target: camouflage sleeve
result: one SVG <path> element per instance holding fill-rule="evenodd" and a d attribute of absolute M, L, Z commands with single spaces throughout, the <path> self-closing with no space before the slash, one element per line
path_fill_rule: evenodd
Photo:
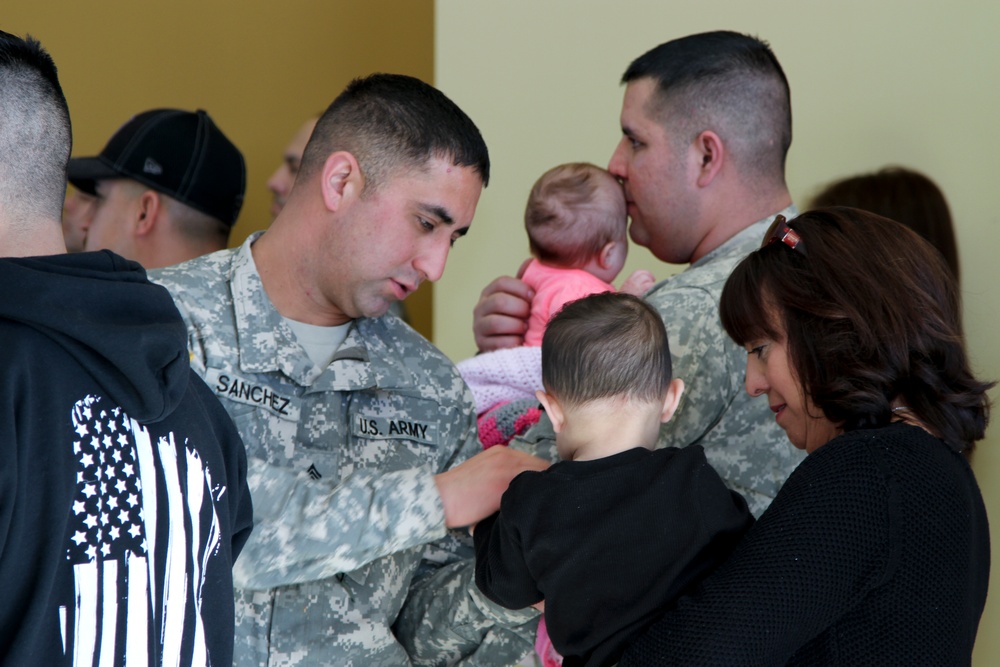
<path fill-rule="evenodd" d="M 264 589 L 316 580 L 351 571 L 388 554 L 444 537 L 446 533 L 443 509 L 431 469 L 424 467 L 395 472 L 359 471 L 335 485 L 324 485 L 287 469 L 267 464 L 258 459 L 250 459 L 248 475 L 255 511 L 253 532 L 233 570 L 235 585 L 242 588 Z"/>
<path fill-rule="evenodd" d="M 239 588 L 264 589 L 318 580 L 353 571 L 378 558 L 445 537 L 444 512 L 431 465 L 399 471 L 360 470 L 335 484 L 309 478 L 305 474 L 271 464 L 252 456 L 248 458 L 247 479 L 254 505 L 253 531 L 233 569 L 234 584 Z M 190 313 L 182 302 L 177 305 L 187 325 L 191 367 L 203 378 L 206 372 L 207 345 L 213 344 L 213 336 L 208 336 L 192 321 Z M 463 433 L 463 439 L 476 439 L 473 417 Z M 464 446 L 454 457 L 456 463 L 469 455 Z"/>
<path fill-rule="evenodd" d="M 533 649 L 539 614 L 535 609 L 508 610 L 486 599 L 475 585 L 475 559 L 466 559 L 448 565 L 414 584 L 394 627 L 395 634 L 408 653 L 414 666 L 508 667 L 515 664 Z"/>
<path fill-rule="evenodd" d="M 646 298 L 663 318 L 667 330 L 673 365 L 673 376 L 685 381 L 685 390 L 677 410 L 672 419 L 661 427 L 658 447 L 683 447 L 697 442 L 718 423 L 737 391 L 742 391 L 742 387 L 733 387 L 729 349 L 732 345 L 721 324 L 716 301 L 708 290 L 694 287 L 683 287 L 651 292 Z"/>
<path fill-rule="evenodd" d="M 540 417 L 538 422 L 531 427 L 527 432 L 520 436 L 516 436 L 510 441 L 509 447 L 528 453 L 553 462 L 557 462 L 559 457 L 555 441 L 555 433 L 549 416 L 543 412 Z"/>
<path fill-rule="evenodd" d="M 419 579 L 446 565 L 472 557 L 473 553 L 472 542 L 467 530 L 463 529 L 448 530 L 444 538 L 428 542 L 424 547 L 421 563 L 416 578 Z M 462 404 L 463 408 L 459 420 L 464 422 L 462 434 L 460 438 L 461 445 L 456 449 L 452 457 L 444 464 L 443 469 L 450 469 L 484 450 L 479 439 L 471 393 L 466 386 Z"/>
<path fill-rule="evenodd" d="M 443 506 L 434 475 L 481 451 L 470 392 L 457 378 L 462 395 L 458 401 L 445 401 L 441 406 L 452 427 L 449 432 L 450 447 L 444 447 L 440 455 L 418 466 L 399 470 L 360 469 L 337 483 L 327 483 L 253 457 L 250 461 L 248 476 L 256 511 L 254 531 L 234 572 L 235 583 L 242 588 L 263 589 L 321 579 L 357 569 L 376 559 L 410 548 L 424 546 L 424 572 L 461 557 L 462 548 L 446 530 Z"/>
<path fill-rule="evenodd" d="M 394 633 L 409 655 L 414 666 L 431 665 L 455 665 L 463 667 L 508 667 L 515 664 L 533 649 L 539 613 L 534 610 L 508 610 L 488 600 L 477 588 L 475 582 L 475 560 L 471 537 L 464 531 L 450 531 L 446 538 L 426 545 L 421 574 L 411 584 L 407 599 L 394 625 Z M 469 431 L 457 462 L 467 455 L 481 450 L 475 426 L 474 415 L 471 415 Z"/>

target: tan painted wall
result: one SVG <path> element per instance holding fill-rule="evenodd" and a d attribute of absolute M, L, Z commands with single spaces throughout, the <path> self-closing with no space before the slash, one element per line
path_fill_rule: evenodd
<path fill-rule="evenodd" d="M 1000 4 L 989 0 L 949 3 L 903 0 L 819 2 L 720 0 L 624 0 L 612 3 L 593 0 L 510 0 L 487 2 L 436 0 L 436 81 L 477 121 L 492 151 L 494 180 L 483 197 L 470 235 L 458 243 L 436 294 L 437 344 L 456 361 L 474 352 L 470 314 L 482 287 L 499 274 L 513 272 L 528 252 L 522 224 L 525 197 L 534 179 L 550 166 L 570 160 L 587 160 L 605 165 L 619 137 L 620 76 L 631 59 L 662 41 L 704 30 L 731 29 L 757 34 L 771 42 L 791 81 L 795 132 L 787 173 L 794 198 L 802 204 L 820 183 L 894 162 L 924 171 L 940 184 L 948 196 L 958 228 L 969 344 L 976 368 L 983 377 L 1000 378 L 1000 345 L 996 344 L 1000 278 L 1000 223 L 996 184 L 1000 170 L 1000 128 L 995 111 L 1000 105 L 1000 44 L 994 35 L 1000 22 Z M 1000 526 L 1000 427 L 995 427 L 976 455 L 975 466 L 991 515 Z M 975 665 L 1000 665 L 1000 593 L 993 593 L 980 629 Z M 675 268 L 659 264 L 644 249 L 631 255 L 631 267 L 646 266 L 662 277 Z M 1000 574 L 993 575 L 994 591 L 1000 590 Z"/>
<path fill-rule="evenodd" d="M 350 79 L 378 71 L 399 72 L 433 82 L 433 0 L 392 0 L 373 3 L 344 0 L 263 2 L 235 2 L 231 0 L 174 0 L 163 4 L 118 0 L 83 2 L 70 0 L 1 0 L 0 29 L 17 34 L 31 33 L 53 54 L 69 104 L 74 128 L 74 156 L 96 155 L 114 131 L 134 113 L 156 107 L 205 108 L 244 154 L 248 167 L 247 197 L 230 242 L 234 245 L 270 223 L 270 195 L 265 186 L 291 136 L 309 116 L 322 112 Z M 419 329 L 430 334 L 430 290 L 421 290 L 408 304 Z"/>

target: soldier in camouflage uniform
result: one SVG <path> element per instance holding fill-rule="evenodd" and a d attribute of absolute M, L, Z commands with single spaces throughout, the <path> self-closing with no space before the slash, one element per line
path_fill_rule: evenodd
<path fill-rule="evenodd" d="M 623 136 L 611 159 L 608 169 L 624 183 L 631 220 L 630 237 L 665 262 L 691 264 L 685 271 L 654 286 L 645 298 L 662 314 L 668 331 L 676 376 L 685 380 L 688 389 L 674 418 L 662 428 L 659 446 L 702 445 L 709 460 L 730 487 L 745 495 L 754 514 L 761 514 L 803 455 L 790 445 L 764 401 L 752 401 L 743 389 L 747 353 L 728 338 L 720 323 L 718 305 L 723 284 L 738 261 L 760 244 L 769 223 L 779 212 L 790 218 L 796 213 L 784 179 L 785 158 L 791 141 L 790 95 L 786 78 L 769 46 L 754 38 L 728 31 L 693 35 L 662 44 L 632 62 L 622 79 L 626 86 L 621 118 Z M 480 350 L 518 344 L 528 287 L 507 276 L 488 285 L 476 309 L 475 333 Z M 551 425 L 545 419 L 515 445 L 541 452 L 550 451 Z"/>
<path fill-rule="evenodd" d="M 483 599 L 472 585 L 459 590 L 449 583 L 448 568 L 470 553 L 468 543 L 446 529 L 470 524 L 495 511 L 508 481 L 521 470 L 545 468 L 546 462 L 516 451 L 493 455 L 479 446 L 471 396 L 452 364 L 430 344 L 386 310 L 424 280 L 440 278 L 450 245 L 467 231 L 490 167 L 486 147 L 473 122 L 441 93 L 411 77 L 376 75 L 353 82 L 318 121 L 289 200 L 267 232 L 250 237 L 241 248 L 217 253 L 157 272 L 153 277 L 170 290 L 187 324 L 192 364 L 225 405 L 246 442 L 256 517 L 253 535 L 235 569 L 237 613 L 235 664 L 255 666 L 355 665 L 397 667 L 412 663 L 406 651 L 418 635 L 439 650 L 426 661 L 457 660 L 479 648 L 479 657 L 465 657 L 466 664 L 511 664 L 530 646 L 531 629 L 518 627 L 535 614 L 513 616 Z M 392 628 L 412 587 L 419 587 L 422 598 L 409 606 L 411 622 Z M 493 627 L 499 617 L 511 627 Z"/>

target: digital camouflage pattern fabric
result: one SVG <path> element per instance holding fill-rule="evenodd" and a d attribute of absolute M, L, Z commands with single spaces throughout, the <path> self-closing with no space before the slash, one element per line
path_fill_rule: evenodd
<path fill-rule="evenodd" d="M 674 377 L 683 379 L 687 387 L 674 417 L 661 427 L 658 447 L 702 445 L 709 461 L 730 488 L 744 495 L 753 514 L 758 517 L 770 503 L 789 474 L 804 459 L 804 454 L 792 446 L 770 411 L 765 399 L 749 397 L 745 390 L 746 351 L 731 340 L 723 329 L 719 315 L 719 302 L 725 281 L 740 260 L 758 247 L 774 215 L 752 225 L 694 263 L 686 270 L 657 284 L 644 297 L 661 315 L 666 325 L 672 357 Z M 515 439 L 513 446 L 555 459 L 554 438 L 549 420 L 545 417 L 520 440 Z M 790 219 L 798 213 L 793 205 L 780 213 Z"/>
<path fill-rule="evenodd" d="M 171 291 L 188 327 L 191 362 L 231 414 L 247 446 L 250 485 L 255 509 L 255 529 L 235 569 L 237 620 L 234 664 L 300 667 L 315 665 L 401 666 L 415 664 L 510 665 L 531 648 L 532 628 L 517 629 L 536 614 L 512 615 L 482 598 L 470 581 L 456 582 L 450 571 L 472 555 L 468 536 L 448 532 L 433 476 L 480 451 L 471 396 L 451 362 L 395 316 L 355 320 L 331 364 L 325 370 L 315 366 L 265 294 L 250 251 L 253 236 L 239 249 L 223 251 L 151 274 Z M 497 618 L 516 626 L 511 630 L 495 627 Z"/>

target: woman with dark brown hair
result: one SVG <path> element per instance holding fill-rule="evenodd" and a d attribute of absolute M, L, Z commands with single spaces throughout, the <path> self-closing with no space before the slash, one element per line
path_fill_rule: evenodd
<path fill-rule="evenodd" d="M 986 596 L 990 557 L 988 523 L 981 495 L 963 452 L 983 437 L 988 415 L 987 384 L 970 373 L 961 330 L 955 281 L 939 254 L 904 225 L 854 208 L 829 208 L 806 212 L 788 224 L 779 216 L 760 248 L 740 263 L 727 282 L 721 298 L 721 319 L 729 335 L 748 350 L 746 390 L 765 397 L 792 443 L 809 453 L 729 560 L 635 642 L 619 665 L 968 665 Z"/>

